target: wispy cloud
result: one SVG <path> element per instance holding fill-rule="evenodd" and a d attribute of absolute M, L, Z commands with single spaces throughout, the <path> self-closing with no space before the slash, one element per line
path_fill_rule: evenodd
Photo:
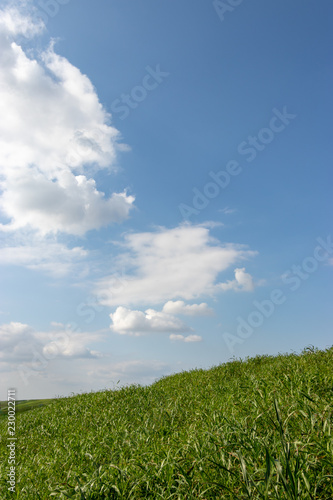
<path fill-rule="evenodd" d="M 226 207 L 222 209 L 219 209 L 218 212 L 220 212 L 226 215 L 230 215 L 238 211 L 236 209 L 228 208 L 230 207 Z"/>

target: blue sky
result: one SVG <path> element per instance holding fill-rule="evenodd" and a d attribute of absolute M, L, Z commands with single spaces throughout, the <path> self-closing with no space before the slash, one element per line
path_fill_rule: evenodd
<path fill-rule="evenodd" d="M 332 292 L 333 250 L 331 234 L 331 161 L 332 71 L 330 54 L 332 4 L 328 0 L 281 2 L 248 1 L 190 2 L 140 0 L 130 1 L 47 0 L 38 2 L 0 2 L 1 74 L 0 175 L 0 331 L 2 400 L 8 387 L 16 387 L 20 398 L 53 397 L 130 383 L 148 384 L 161 376 L 197 367 L 208 368 L 232 358 L 301 350 L 310 344 L 324 349 L 332 344 Z"/>

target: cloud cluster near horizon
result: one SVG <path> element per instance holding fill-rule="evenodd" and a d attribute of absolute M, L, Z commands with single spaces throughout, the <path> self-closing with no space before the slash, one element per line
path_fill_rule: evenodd
<path fill-rule="evenodd" d="M 55 326 L 48 332 L 38 332 L 28 325 L 17 322 L 11 322 L 11 323 L 0 325 L 0 365 L 11 363 L 17 368 L 17 363 L 23 363 L 34 366 L 36 362 L 40 364 L 41 360 L 47 361 L 58 357 L 71 359 L 72 358 L 99 358 L 101 354 L 88 348 L 88 344 L 102 339 L 101 335 L 81 332 L 72 332 L 66 329 L 65 325 L 59 324 Z"/>

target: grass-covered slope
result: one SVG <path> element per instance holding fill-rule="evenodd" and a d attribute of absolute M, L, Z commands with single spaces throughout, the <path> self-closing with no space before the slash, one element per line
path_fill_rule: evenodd
<path fill-rule="evenodd" d="M 111 499 L 333 499 L 333 443 L 332 420 L 333 378 L 333 348 L 326 351 L 305 352 L 301 355 L 264 356 L 244 361 L 234 361 L 206 371 L 196 370 L 164 378 L 149 387 L 130 386 L 120 390 L 86 394 L 64 399 L 17 416 L 17 475 L 16 494 L 7 492 L 6 476 L 6 422 L 1 420 L 1 498 L 40 499 L 48 498 Z"/>

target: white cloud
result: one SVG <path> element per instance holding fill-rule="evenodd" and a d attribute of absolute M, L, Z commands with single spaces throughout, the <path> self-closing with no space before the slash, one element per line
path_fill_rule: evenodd
<path fill-rule="evenodd" d="M 33 22 L 32 18 L 28 15 L 23 15 L 17 7 L 9 7 L 3 10 L 0 10 L 0 32 L 3 36 L 4 34 L 11 35 L 23 35 L 27 37 L 32 37 L 40 33 L 44 30 L 44 26 L 42 22 Z M 21 6 L 25 3 L 21 1 Z"/>
<path fill-rule="evenodd" d="M 185 337 L 185 336 L 177 334 L 172 334 L 168 337 L 173 341 L 181 341 L 186 343 L 193 342 L 200 342 L 202 341 L 202 337 L 197 335 L 189 335 Z"/>
<path fill-rule="evenodd" d="M 0 363 L 20 363 L 37 370 L 47 366 L 48 362 L 58 357 L 69 358 L 92 358 L 99 357 L 100 353 L 90 350 L 87 346 L 89 343 L 101 340 L 101 335 L 96 334 L 73 332 L 64 328 L 57 328 L 48 332 L 38 332 L 28 325 L 17 322 L 10 322 L 12 323 L 0 325 Z"/>
<path fill-rule="evenodd" d="M 12 265 L 23 266 L 29 269 L 43 271 L 56 277 L 60 277 L 64 276 L 75 269 L 85 272 L 86 266 L 85 262 L 88 252 L 81 247 L 68 248 L 65 244 L 59 243 L 53 238 L 40 238 L 33 234 L 29 234 L 28 236 L 18 235 L 14 238 L 8 237 L 0 248 L 0 265 Z"/>
<path fill-rule="evenodd" d="M 122 334 L 133 335 L 138 336 L 146 333 L 157 332 L 184 332 L 192 330 L 180 320 L 172 315 L 150 309 L 149 309 L 144 312 L 136 310 L 130 310 L 124 307 L 120 306 L 110 315 L 112 322 L 111 329 L 115 332 Z"/>
<path fill-rule="evenodd" d="M 187 305 L 186 306 L 184 301 L 168 301 L 163 307 L 163 312 L 170 314 L 179 314 L 191 316 L 210 316 L 214 314 L 213 309 L 209 308 L 206 303 Z"/>
<path fill-rule="evenodd" d="M 127 219 L 135 199 L 124 192 L 114 193 L 108 198 L 97 189 L 93 176 L 97 170 L 116 166 L 117 151 L 122 147 L 118 142 L 120 138 L 118 131 L 109 124 L 111 118 L 99 102 L 96 92 L 88 77 L 84 75 L 66 59 L 56 54 L 52 45 L 37 58 L 30 58 L 17 41 L 15 36 L 22 34 L 34 36 L 41 31 L 41 25 L 36 25 L 29 17 L 21 15 L 17 9 L 9 8 L 0 11 L 0 37 L 2 50 L 0 56 L 0 115 L 5 118 L 0 123 L 0 208 L 7 221 L 0 226 L 2 230 L 12 231 L 28 227 L 43 234 L 63 232 L 80 236 L 92 229 Z"/>
<path fill-rule="evenodd" d="M 227 269 L 236 262 L 253 257 L 256 253 L 241 245 L 229 243 L 223 244 L 211 237 L 207 227 L 187 225 L 182 225 L 172 229 L 160 228 L 154 232 L 137 233 L 126 235 L 123 245 L 125 252 L 114 262 L 114 266 L 123 270 L 123 286 L 117 289 L 111 286 L 113 282 L 110 277 L 106 277 L 98 283 L 96 291 L 104 305 L 114 306 L 135 304 L 156 304 L 175 299 L 193 300 L 203 295 L 213 295 L 222 290 L 218 280 L 219 274 Z"/>
<path fill-rule="evenodd" d="M 69 172 L 62 172 L 58 174 L 56 180 L 47 179 L 43 174 L 38 173 L 36 169 L 29 168 L 29 171 L 24 170 L 16 177 L 8 176 L 5 182 L 1 183 L 4 189 L 0 202 L 2 209 L 6 216 L 11 219 L 11 223 L 0 226 L 4 230 L 16 230 L 28 227 L 37 230 L 42 234 L 62 232 L 75 235 L 82 235 L 92 229 L 96 229 L 114 222 L 119 222 L 127 218 L 134 198 L 125 193 L 113 193 L 109 199 L 105 199 L 104 195 L 96 189 L 96 185 L 94 179 L 88 179 L 83 175 L 74 175 Z"/>
<path fill-rule="evenodd" d="M 186 337 L 185 338 L 184 342 L 200 342 L 202 341 L 202 337 L 197 335 L 190 335 Z"/>
<path fill-rule="evenodd" d="M 94 342 L 99 338 L 96 334 L 80 333 L 74 333 L 69 336 L 65 336 L 62 331 L 60 334 L 53 334 L 54 338 L 43 347 L 43 354 L 46 359 L 53 359 L 54 357 L 77 358 L 98 358 L 103 355 L 97 351 L 90 350 L 86 345 L 87 343 Z"/>
<path fill-rule="evenodd" d="M 31 341 L 33 337 L 33 331 L 28 325 L 17 322 L 11 322 L 11 323 L 0 326 L 0 359 L 5 357 L 5 353 L 9 351 L 13 352 L 18 351 L 19 344 L 27 341 Z"/>
<path fill-rule="evenodd" d="M 224 291 L 233 290 L 237 292 L 240 291 L 249 292 L 254 290 L 254 284 L 252 276 L 246 272 L 245 268 L 238 268 L 234 270 L 235 276 L 235 280 L 229 281 L 225 283 L 222 283 L 218 286 Z"/>

